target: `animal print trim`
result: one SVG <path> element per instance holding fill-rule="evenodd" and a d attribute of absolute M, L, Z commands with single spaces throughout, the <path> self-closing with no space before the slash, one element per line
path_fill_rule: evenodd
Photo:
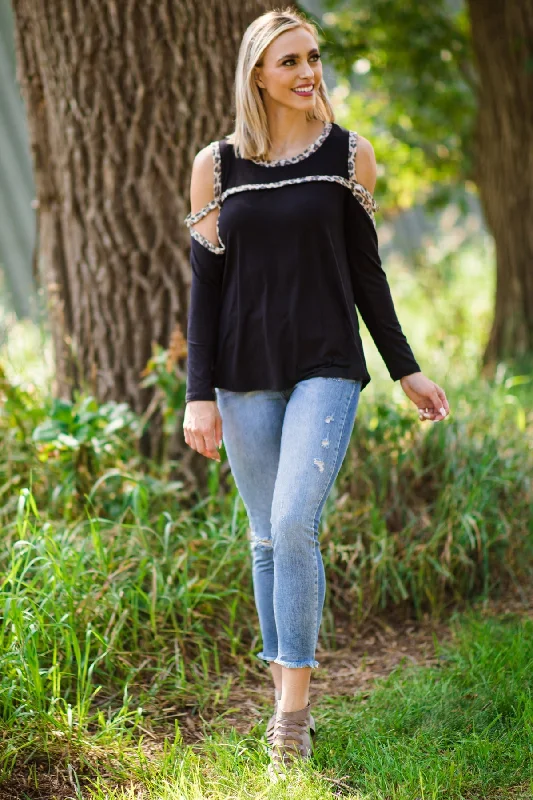
<path fill-rule="evenodd" d="M 322 131 L 315 141 L 310 145 L 301 153 L 291 157 L 267 161 L 264 161 L 256 159 L 248 159 L 254 163 L 264 167 L 273 167 L 287 165 L 297 163 L 309 156 L 317 150 L 328 136 L 333 126 L 332 122 L 326 122 Z"/>
<path fill-rule="evenodd" d="M 225 253 L 226 247 L 221 242 L 221 246 L 216 246 L 209 240 L 200 233 L 194 229 L 190 230 L 191 237 L 197 241 L 210 251 L 217 255 Z M 217 226 L 217 234 L 218 232 L 218 224 Z"/>
<path fill-rule="evenodd" d="M 212 141 L 211 147 L 213 158 L 213 169 L 214 199 L 207 204 L 195 214 L 189 213 L 186 217 L 184 221 L 190 231 L 191 236 L 202 245 L 215 254 L 221 254 L 225 253 L 225 246 L 221 240 L 219 228 L 219 218 L 220 214 L 217 215 L 216 228 L 219 245 L 216 245 L 192 227 L 195 223 L 199 221 L 214 209 L 221 206 L 221 187 L 222 183 L 220 145 L 219 141 Z"/>
<path fill-rule="evenodd" d="M 216 254 L 221 254 L 225 252 L 225 246 L 220 237 L 219 224 L 219 220 L 220 214 L 217 215 L 216 225 L 217 235 L 219 245 L 217 246 L 192 227 L 193 225 L 208 214 L 212 210 L 220 206 L 216 200 L 212 200 L 205 206 L 193 215 L 190 212 L 184 220 L 184 221 L 190 232 L 190 235 L 210 251 Z"/>
<path fill-rule="evenodd" d="M 215 208 L 221 208 L 223 202 L 230 195 L 244 191 L 276 188 L 287 185 L 319 181 L 336 182 L 349 189 L 363 207 L 370 217 L 375 228 L 374 213 L 380 209 L 371 192 L 355 180 L 354 160 L 357 143 L 357 133 L 350 130 L 349 145 L 349 151 L 351 160 L 348 172 L 349 179 L 336 175 L 315 175 L 283 180 L 267 183 L 244 184 L 221 192 L 220 171 L 220 154 L 217 142 L 213 143 L 213 149 L 215 169 L 215 198 L 195 214 L 189 213 L 184 221 L 190 231 L 191 236 L 214 254 L 224 254 L 226 249 L 220 237 L 219 223 L 220 215 L 217 215 L 216 228 L 219 247 L 191 227 Z"/>
<path fill-rule="evenodd" d="M 185 224 L 189 229 L 191 236 L 208 249 L 215 254 L 221 254 L 225 252 L 225 246 L 220 238 L 219 223 L 220 214 L 217 215 L 216 225 L 217 235 L 219 246 L 217 246 L 192 227 L 197 222 L 204 217 L 211 211 L 220 206 L 218 200 L 212 200 L 195 214 L 189 213 L 184 220 Z"/>
<path fill-rule="evenodd" d="M 242 191 L 253 190 L 277 188 L 286 185 L 304 183 L 314 181 L 320 181 L 337 182 L 349 189 L 358 200 L 369 215 L 375 227 L 374 212 L 379 211 L 379 206 L 374 199 L 372 194 L 361 184 L 337 175 L 315 175 L 313 176 L 303 176 L 298 178 L 286 179 L 269 183 L 263 183 L 245 184 L 235 187 L 227 189 L 221 194 L 221 204 L 228 196 Z"/>
<path fill-rule="evenodd" d="M 185 224 L 189 227 L 197 222 L 209 213 L 210 211 L 219 206 L 219 204 L 216 199 L 210 201 L 207 205 L 194 214 L 190 213 L 187 216 L 184 220 Z"/>
<path fill-rule="evenodd" d="M 358 135 L 357 132 L 350 130 L 349 133 L 348 164 L 348 173 L 350 180 L 356 183 L 355 161 L 357 146 Z"/>
<path fill-rule="evenodd" d="M 218 140 L 211 143 L 213 157 L 214 175 L 214 197 L 217 202 L 220 202 L 222 178 L 222 170 L 220 148 L 220 143 Z"/>

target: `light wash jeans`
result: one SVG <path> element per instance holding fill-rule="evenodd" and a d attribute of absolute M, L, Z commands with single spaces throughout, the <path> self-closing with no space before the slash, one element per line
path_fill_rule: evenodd
<path fill-rule="evenodd" d="M 231 471 L 249 518 L 254 595 L 264 647 L 256 657 L 291 668 L 320 666 L 315 655 L 325 596 L 325 576 L 318 536 L 319 521 L 326 500 L 342 464 L 353 429 L 362 381 L 342 378 L 314 377 L 299 382 L 290 389 L 237 392 L 216 387 L 217 404 L 222 418 L 223 439 Z"/>

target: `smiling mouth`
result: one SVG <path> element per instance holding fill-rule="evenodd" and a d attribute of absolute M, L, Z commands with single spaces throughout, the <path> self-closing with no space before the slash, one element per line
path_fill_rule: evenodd
<path fill-rule="evenodd" d="M 297 87 L 292 89 L 292 91 L 298 94 L 309 94 L 313 91 L 314 87 L 314 85 L 307 85 L 309 86 L 301 87 Z"/>

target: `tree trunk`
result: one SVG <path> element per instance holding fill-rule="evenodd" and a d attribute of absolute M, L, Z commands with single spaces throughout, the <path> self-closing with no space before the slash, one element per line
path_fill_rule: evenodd
<path fill-rule="evenodd" d="M 266 0 L 139 0 L 80 3 L 75 0 L 14 0 L 19 83 L 26 104 L 37 194 L 38 272 L 49 301 L 51 326 L 56 358 L 56 394 L 70 398 L 75 387 L 88 390 L 101 401 L 127 401 L 138 414 L 148 409 L 153 390 L 140 388 L 141 373 L 151 354 L 152 341 L 167 347 L 173 330 L 186 331 L 190 278 L 188 230 L 182 222 L 189 209 L 190 172 L 195 153 L 213 139 L 220 138 L 233 128 L 233 83 L 238 47 L 244 30 L 255 17 L 274 5 Z M 157 458 L 161 438 L 160 425 L 154 425 L 142 449 Z"/>
<path fill-rule="evenodd" d="M 492 373 L 498 361 L 531 358 L 533 351 L 533 200 L 533 0 L 469 0 L 473 43 L 479 77 L 478 115 L 476 129 L 477 147 L 476 182 L 487 223 L 495 239 L 497 263 L 496 295 L 493 324 L 483 361 L 486 374 Z"/>

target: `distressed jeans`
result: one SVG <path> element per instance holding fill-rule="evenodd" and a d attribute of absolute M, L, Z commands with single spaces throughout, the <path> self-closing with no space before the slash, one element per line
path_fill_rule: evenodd
<path fill-rule="evenodd" d="M 237 392 L 216 387 L 217 404 L 222 418 L 223 439 L 231 471 L 249 519 L 254 595 L 264 647 L 256 658 L 291 668 L 320 666 L 315 655 L 325 595 L 325 578 L 318 531 L 322 510 L 343 461 L 353 429 L 362 381 L 342 378 L 313 377 L 300 381 L 290 389 Z"/>

